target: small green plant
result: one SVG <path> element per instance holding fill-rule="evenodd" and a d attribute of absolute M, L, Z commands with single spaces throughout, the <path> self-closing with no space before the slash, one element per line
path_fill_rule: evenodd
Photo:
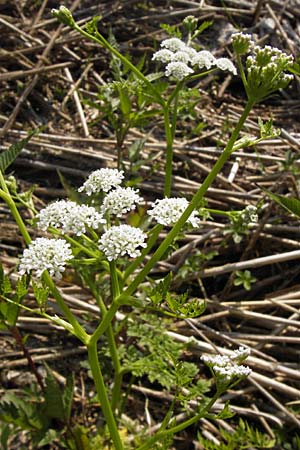
<path fill-rule="evenodd" d="M 98 17 L 79 27 L 68 8 L 61 6 L 53 15 L 86 38 L 104 47 L 111 54 L 114 79 L 98 96 L 104 112 L 116 134 L 118 150 L 118 167 L 94 170 L 79 189 L 81 203 L 76 199 L 58 200 L 36 212 L 30 197 L 23 199 L 22 207 L 27 206 L 34 216 L 32 223 L 44 236 L 32 240 L 29 227 L 25 225 L 18 208 L 20 198 L 14 185 L 5 179 L 4 172 L 21 151 L 22 145 L 12 147 L 0 155 L 0 196 L 9 207 L 26 245 L 17 270 L 18 276 L 16 296 L 11 292 L 7 277 L 2 274 L 1 318 L 3 323 L 13 321 L 22 307 L 57 324 L 75 337 L 87 350 L 89 368 L 105 424 L 94 439 L 102 447 L 113 445 L 116 450 L 131 448 L 142 450 L 168 447 L 176 435 L 205 417 L 212 417 L 211 408 L 224 392 L 233 388 L 252 372 L 241 363 L 249 356 L 250 348 L 240 347 L 223 355 L 202 355 L 201 359 L 211 372 L 211 391 L 199 375 L 198 365 L 185 359 L 186 347 L 175 342 L 167 333 L 168 320 L 193 318 L 203 313 L 205 304 L 187 294 L 173 291 L 171 274 L 160 280 L 153 275 L 153 269 L 168 253 L 176 240 L 190 229 L 199 227 L 206 192 L 233 152 L 246 143 L 237 139 L 254 104 L 290 83 L 291 75 L 286 73 L 292 64 L 291 58 L 277 49 L 254 47 L 249 36 L 238 33 L 232 39 L 247 97 L 246 105 L 222 153 L 192 198 L 172 197 L 173 146 L 178 115 L 182 111 L 188 84 L 218 69 L 237 76 L 237 69 L 229 58 L 216 58 L 211 52 L 198 49 L 192 41 L 208 24 L 201 26 L 195 18 L 189 16 L 184 22 L 185 34 L 163 40 L 158 51 L 152 57 L 153 72 L 146 75 L 142 72 L 144 64 L 135 65 L 119 51 L 115 43 L 104 38 L 98 28 Z M 35 404 L 25 412 L 23 399 L 9 397 L 4 401 L 3 418 L 7 423 L 30 431 L 36 444 L 41 446 L 58 436 L 52 427 L 53 421 L 58 420 L 64 430 L 59 429 L 63 444 L 74 450 L 93 449 L 93 441 L 81 425 L 72 432 L 71 415 L 73 380 L 69 380 L 63 392 L 48 371 L 43 399 L 43 415 L 37 415 Z M 143 125 L 159 108 L 166 140 L 165 159 L 164 197 L 147 204 L 138 190 L 131 187 L 122 162 L 122 146 L 129 127 Z M 133 377 L 147 377 L 150 383 L 157 383 L 171 392 L 172 397 L 159 429 L 151 435 L 145 430 L 134 433 L 131 441 L 123 431 L 122 413 L 126 406 L 127 395 L 122 390 L 128 373 Z M 64 275 L 66 267 L 71 267 L 95 300 L 99 310 L 98 320 L 87 328 L 65 300 L 58 282 Z M 236 234 L 244 234 L 257 212 L 249 205 L 243 212 L 223 212 L 234 222 Z M 29 287 L 34 291 L 37 308 L 21 305 Z M 106 365 L 99 359 L 99 342 L 105 346 L 105 356 L 109 361 L 109 371 L 105 373 Z M 238 279 L 247 289 L 254 279 L 242 272 Z M 228 403 L 215 418 L 224 419 L 232 416 Z M 261 124 L 261 139 L 272 134 L 270 124 Z M 54 299 L 60 312 L 56 315 L 48 305 L 48 295 Z M 121 308 L 125 317 L 122 324 L 116 328 L 114 322 Z M 183 408 L 187 414 L 182 422 L 177 422 L 174 415 Z M 167 235 L 159 242 L 157 238 L 164 227 Z M 4 442 L 10 428 L 4 428 L 1 438 Z M 144 211 L 139 217 L 130 215 L 140 208 Z M 125 344 L 119 344 L 120 333 L 126 338 Z M 251 53 L 244 64 L 243 58 L 247 51 Z"/>
<path fill-rule="evenodd" d="M 271 439 L 265 434 L 256 429 L 251 426 L 245 421 L 239 418 L 239 422 L 234 432 L 232 433 L 222 428 L 219 429 L 220 435 L 220 439 L 223 439 L 218 444 L 211 441 L 202 437 L 199 432 L 198 436 L 199 442 L 205 450 L 237 450 L 248 449 L 251 447 L 258 449 L 270 449 L 274 448 L 275 443 L 275 439 Z"/>
<path fill-rule="evenodd" d="M 236 271 L 235 274 L 234 284 L 235 286 L 239 286 L 242 285 L 245 290 L 251 290 L 251 285 L 255 283 L 257 281 L 256 277 L 252 276 L 251 272 L 248 270 L 244 270 L 246 271 Z"/>

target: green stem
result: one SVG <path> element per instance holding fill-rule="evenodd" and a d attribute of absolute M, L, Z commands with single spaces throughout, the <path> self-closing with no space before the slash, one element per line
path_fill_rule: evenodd
<path fill-rule="evenodd" d="M 98 397 L 104 417 L 110 433 L 111 438 L 114 444 L 116 450 L 122 450 L 124 449 L 113 413 L 108 397 L 106 390 L 104 381 L 98 359 L 97 346 L 97 341 L 91 341 L 87 344 L 88 356 L 89 362 Z"/>
<path fill-rule="evenodd" d="M 154 443 L 170 435 L 173 435 L 179 432 L 192 425 L 201 419 L 210 410 L 213 405 L 218 399 L 222 393 L 218 390 L 206 406 L 204 406 L 202 410 L 197 414 L 189 419 L 169 429 L 159 432 L 146 441 L 146 442 L 136 449 L 138 450 L 147 450 L 152 447 Z"/>
<path fill-rule="evenodd" d="M 165 175 L 164 196 L 169 198 L 171 193 L 172 179 L 173 153 L 173 144 L 175 135 L 177 114 L 179 94 L 181 89 L 183 85 L 183 80 L 177 84 L 167 103 L 163 108 L 164 118 L 164 124 L 166 140 L 166 156 Z M 170 121 L 171 104 L 175 99 L 174 103 L 171 122 Z"/>
<path fill-rule="evenodd" d="M 109 350 L 112 361 L 114 368 L 114 380 L 112 394 L 112 407 L 113 411 L 115 411 L 120 401 L 120 395 L 122 379 L 122 368 L 120 362 L 119 356 L 116 343 L 115 338 L 111 324 L 109 324 L 105 333 L 107 338 Z M 86 280 L 99 306 L 103 318 L 107 313 L 107 309 L 93 282 L 90 280 Z"/>
<path fill-rule="evenodd" d="M 138 258 L 134 259 L 132 263 L 128 266 L 124 273 L 123 277 L 124 281 L 137 269 L 144 260 L 145 256 L 151 251 L 152 247 L 156 244 L 159 234 L 164 226 L 157 224 L 153 229 L 147 242 L 147 246 L 146 248 L 142 250 L 141 254 Z"/>
<path fill-rule="evenodd" d="M 130 297 L 136 290 L 154 266 L 161 258 L 168 248 L 172 243 L 174 239 L 179 233 L 191 214 L 200 204 L 205 194 L 228 159 L 231 155 L 234 144 L 237 139 L 247 117 L 253 107 L 254 101 L 248 100 L 243 113 L 231 136 L 227 145 L 210 172 L 192 199 L 189 205 L 180 218 L 154 253 L 151 258 L 142 269 L 121 296 Z"/>
<path fill-rule="evenodd" d="M 80 34 L 101 45 L 106 48 L 109 52 L 113 54 L 129 69 L 142 81 L 144 82 L 152 93 L 158 103 L 163 106 L 165 102 L 161 95 L 157 92 L 155 88 L 147 78 L 140 72 L 141 71 L 116 49 L 97 31 L 95 31 L 95 35 L 91 34 L 80 27 L 75 23 L 74 27 Z"/>
<path fill-rule="evenodd" d="M 72 326 L 75 334 L 78 339 L 85 344 L 90 340 L 88 335 L 78 322 L 77 320 L 65 302 L 59 291 L 53 281 L 51 277 L 47 271 L 45 271 L 42 276 L 43 280 L 50 290 L 58 305 L 65 317 Z"/>
<path fill-rule="evenodd" d="M 90 338 L 90 342 L 97 342 L 99 339 L 106 331 L 110 325 L 120 305 L 121 304 L 117 301 L 113 301 L 108 309 L 106 315 L 105 313 L 102 319 L 102 320 Z"/>

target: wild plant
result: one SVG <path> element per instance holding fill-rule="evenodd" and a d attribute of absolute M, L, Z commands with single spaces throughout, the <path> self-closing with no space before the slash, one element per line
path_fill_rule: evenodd
<path fill-rule="evenodd" d="M 233 152 L 245 145 L 251 145 L 276 133 L 269 122 L 260 125 L 261 135 L 257 138 L 238 138 L 252 107 L 279 89 L 285 88 L 293 77 L 289 72 L 293 63 L 292 58 L 276 48 L 254 46 L 251 36 L 240 33 L 232 35 L 232 43 L 247 98 L 246 105 L 225 147 L 209 173 L 192 198 L 172 197 L 173 145 L 180 102 L 184 86 L 212 72 L 220 70 L 237 77 L 237 68 L 229 58 L 216 58 L 208 50 L 199 50 L 195 41 L 201 29 L 194 17 L 187 17 L 183 23 L 187 38 L 173 36 L 162 41 L 159 50 L 153 54 L 152 63 L 158 68 L 148 75 L 142 73 L 143 66 L 136 66 L 99 32 L 98 17 L 80 27 L 68 9 L 62 6 L 52 14 L 64 24 L 105 48 L 128 73 L 128 80 L 121 79 L 110 88 L 117 97 L 122 117 L 117 117 L 112 104 L 107 113 L 113 126 L 118 127 L 118 163 L 116 168 L 101 168 L 93 171 L 78 190 L 82 197 L 82 204 L 69 200 L 57 200 L 38 212 L 28 199 L 22 199 L 22 205 L 28 207 L 34 215 L 32 223 L 42 235 L 33 240 L 17 206 L 20 202 L 20 195 L 12 191 L 3 173 L 21 150 L 22 145 L 12 147 L 0 156 L 0 196 L 8 205 L 27 246 L 20 258 L 18 269 L 19 283 L 32 287 L 37 303 L 36 310 L 22 305 L 24 295 L 14 298 L 2 287 L 1 298 L 6 306 L 1 306 L 2 322 L 7 322 L 10 305 L 19 308 L 27 308 L 33 313 L 47 318 L 73 335 L 86 347 L 90 371 L 106 426 L 107 435 L 102 427 L 95 441 L 99 447 L 107 437 L 115 449 L 134 448 L 138 450 L 169 448 L 175 435 L 205 417 L 225 418 L 232 416 L 228 406 L 212 417 L 211 409 L 223 393 L 250 375 L 252 369 L 242 364 L 250 352 L 249 348 L 240 347 L 219 355 L 203 355 L 198 363 L 184 361 L 182 356 L 187 346 L 175 342 L 166 332 L 166 325 L 177 319 L 193 318 L 203 313 L 205 306 L 203 301 L 172 291 L 172 274 L 157 280 L 151 273 L 159 261 L 163 259 L 179 236 L 199 227 L 201 213 L 211 211 L 203 207 L 205 194 Z M 126 173 L 122 164 L 122 143 L 129 128 L 147 116 L 151 119 L 156 111 L 161 111 L 166 139 L 164 192 L 162 198 L 158 198 L 149 205 L 138 190 L 126 185 Z M 172 398 L 159 428 L 150 436 L 145 429 L 133 432 L 132 440 L 121 433 L 122 414 L 126 409 L 127 392 L 123 392 L 124 380 L 128 373 L 136 377 L 144 376 L 170 390 Z M 72 267 L 84 286 L 92 294 L 99 309 L 99 319 L 93 331 L 72 311 L 57 282 L 62 278 L 67 267 Z M 237 240 L 247 232 L 249 224 L 257 221 L 257 209 L 251 204 L 243 212 L 218 212 L 231 218 Z M 106 385 L 110 373 L 104 373 L 103 356 L 98 346 L 105 343 L 113 376 L 111 387 Z M 249 288 L 254 281 L 251 274 L 239 273 L 235 282 Z M 211 373 L 211 387 L 199 376 L 199 367 L 203 362 Z M 134 227 L 130 221 L 133 212 L 142 206 L 146 212 Z M 124 329 L 135 345 L 120 342 L 118 335 Z M 60 314 L 54 314 L 47 304 L 49 295 L 55 300 Z M 183 409 L 186 413 L 183 421 L 177 423 L 175 415 Z M 66 442 L 67 448 L 81 448 L 76 440 Z M 139 99 L 139 115 L 133 109 L 133 97 Z M 168 234 L 161 241 L 157 240 L 164 227 Z M 123 321 L 120 325 L 117 319 L 121 315 Z M 92 444 L 86 443 L 86 448 L 93 448 Z M 196 406 L 191 407 L 192 401 L 196 401 Z"/>

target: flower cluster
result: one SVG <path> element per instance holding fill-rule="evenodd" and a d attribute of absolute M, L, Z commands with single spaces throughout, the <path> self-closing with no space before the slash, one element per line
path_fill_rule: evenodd
<path fill-rule="evenodd" d="M 101 210 L 103 214 L 107 213 L 115 215 L 119 217 L 136 208 L 136 204 L 140 204 L 144 201 L 143 198 L 138 195 L 138 191 L 132 188 L 128 187 L 127 188 L 117 187 L 117 188 L 108 193 L 104 199 L 102 205 Z"/>
<path fill-rule="evenodd" d="M 189 203 L 185 198 L 163 198 L 165 199 L 156 200 L 152 205 L 152 209 L 148 210 L 148 215 L 152 217 L 159 223 L 163 225 L 170 226 L 174 225 L 178 220 L 187 207 Z M 197 211 L 193 211 L 189 218 L 187 222 L 191 224 L 195 228 L 199 226 L 199 219 L 197 216 Z"/>
<path fill-rule="evenodd" d="M 244 82 L 247 93 L 249 98 L 253 98 L 255 101 L 259 101 L 273 92 L 286 87 L 293 78 L 292 74 L 286 73 L 291 67 L 293 63 L 293 57 L 278 49 L 267 45 L 263 47 L 255 46 L 249 34 L 237 33 L 232 35 L 232 41 L 233 47 L 238 56 L 251 52 L 246 61 L 247 76 Z"/>
<path fill-rule="evenodd" d="M 174 37 L 162 41 L 161 45 L 161 49 L 154 53 L 152 60 L 161 62 L 166 65 L 165 70 L 165 75 L 168 77 L 172 77 L 180 81 L 190 74 L 194 73 L 195 69 L 204 69 L 209 70 L 213 67 L 236 74 L 237 72 L 235 67 L 229 59 L 225 58 L 215 58 L 209 51 L 203 50 L 198 52 L 180 39 Z"/>
<path fill-rule="evenodd" d="M 231 38 L 233 47 L 237 55 L 243 55 L 249 53 L 254 47 L 254 43 L 252 39 L 251 35 L 240 32 L 232 34 Z"/>
<path fill-rule="evenodd" d="M 102 236 L 99 241 L 99 246 L 100 250 L 104 253 L 109 261 L 115 260 L 124 255 L 127 254 L 132 257 L 138 257 L 141 253 L 139 247 L 146 248 L 146 243 L 144 242 L 146 238 L 146 234 L 139 229 L 126 224 L 123 224 L 118 226 L 113 226 L 106 231 Z"/>
<path fill-rule="evenodd" d="M 210 368 L 215 376 L 222 381 L 229 382 L 235 377 L 246 377 L 250 375 L 251 371 L 249 367 L 239 364 L 242 362 L 249 356 L 250 350 L 241 346 L 240 345 L 239 349 L 234 351 L 230 356 L 220 355 L 220 354 L 212 356 L 204 355 L 201 358 L 204 363 Z"/>
<path fill-rule="evenodd" d="M 105 223 L 105 220 L 102 215 L 95 210 L 95 208 L 85 205 L 79 205 L 72 201 L 60 200 L 49 205 L 37 214 L 37 227 L 45 232 L 50 226 L 58 229 L 61 228 L 63 233 L 73 233 L 79 236 L 86 232 L 86 227 L 90 227 L 94 229 L 97 229 L 101 223 Z"/>
<path fill-rule="evenodd" d="M 257 223 L 258 221 L 257 207 L 256 207 L 252 205 L 248 205 L 241 213 L 241 218 L 244 224 Z"/>
<path fill-rule="evenodd" d="M 89 196 L 95 193 L 102 192 L 100 191 L 109 192 L 113 188 L 119 186 L 124 178 L 124 172 L 116 169 L 102 168 L 91 173 L 87 180 L 84 183 L 78 190 L 80 192 L 85 192 Z"/>
<path fill-rule="evenodd" d="M 35 272 L 36 277 L 41 277 L 44 271 L 48 270 L 50 275 L 60 279 L 62 276 L 62 272 L 64 272 L 66 263 L 73 258 L 72 252 L 69 243 L 62 239 L 56 239 L 38 238 L 34 241 L 32 241 L 28 248 L 24 250 L 23 254 L 20 260 L 19 273 L 23 275 L 32 271 Z"/>

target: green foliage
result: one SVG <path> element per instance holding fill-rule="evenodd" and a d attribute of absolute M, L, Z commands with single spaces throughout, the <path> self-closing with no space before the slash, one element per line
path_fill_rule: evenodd
<path fill-rule="evenodd" d="M 19 312 L 20 306 L 22 302 L 28 291 L 28 280 L 27 276 L 23 276 L 18 279 L 14 291 L 12 287 L 8 276 L 4 274 L 3 266 L 0 261 L 0 327 L 2 326 L 4 328 L 13 326 L 16 324 Z"/>
<path fill-rule="evenodd" d="M 275 440 L 269 438 L 270 437 L 249 425 L 247 422 L 240 419 L 235 431 L 232 433 L 222 428 L 219 429 L 222 441 L 218 445 L 210 440 L 203 438 L 198 432 L 198 438 L 199 442 L 205 450 L 238 450 L 247 449 L 251 447 L 255 447 L 257 449 L 266 449 L 273 448 L 275 444 Z"/>
<path fill-rule="evenodd" d="M 59 385 L 50 369 L 46 365 L 46 371 L 45 388 L 44 392 L 39 392 L 34 385 L 17 393 L 8 390 L 2 397 L 0 401 L 0 421 L 8 425 L 2 427 L 0 439 L 5 443 L 10 435 L 14 435 L 20 431 L 25 430 L 29 432 L 32 444 L 37 448 L 41 448 L 51 444 L 54 440 L 59 440 L 63 448 L 68 448 L 74 450 L 88 449 L 89 447 L 78 446 L 74 435 L 69 433 L 69 428 L 71 425 L 71 414 L 74 390 L 74 384 L 73 375 L 68 378 L 64 389 Z"/>
<path fill-rule="evenodd" d="M 135 317 L 133 321 L 128 322 L 127 334 L 131 342 L 134 338 L 135 345 L 131 344 L 121 347 L 121 354 L 123 362 L 124 370 L 129 371 L 135 376 L 142 377 L 146 375 L 151 383 L 157 382 L 167 389 L 186 385 L 190 379 L 196 376 L 198 370 L 194 364 L 180 361 L 186 348 L 184 344 L 179 343 L 164 333 L 167 324 L 153 315 L 143 314 L 140 318 Z M 186 371 L 186 376 L 181 376 L 184 370 Z"/>
<path fill-rule="evenodd" d="M 297 216 L 298 217 L 300 217 L 300 201 L 296 198 L 292 198 L 282 195 L 275 194 L 267 190 L 263 189 L 262 189 L 269 197 L 283 208 L 289 212 Z"/>
<path fill-rule="evenodd" d="M 11 165 L 23 149 L 33 136 L 37 134 L 41 130 L 37 129 L 36 130 L 29 132 L 27 137 L 23 139 L 18 142 L 13 144 L 6 150 L 0 154 L 0 170 L 3 172 Z"/>
<path fill-rule="evenodd" d="M 234 284 L 235 286 L 239 286 L 241 285 L 243 286 L 245 290 L 251 290 L 251 284 L 255 283 L 257 281 L 256 277 L 252 276 L 250 271 L 248 270 L 244 270 L 246 271 L 236 271 L 235 274 Z"/>
<path fill-rule="evenodd" d="M 41 312 L 45 312 L 47 302 L 49 294 L 49 290 L 48 288 L 38 284 L 37 282 L 33 281 L 32 282 L 32 286 L 34 295 L 39 307 Z"/>

